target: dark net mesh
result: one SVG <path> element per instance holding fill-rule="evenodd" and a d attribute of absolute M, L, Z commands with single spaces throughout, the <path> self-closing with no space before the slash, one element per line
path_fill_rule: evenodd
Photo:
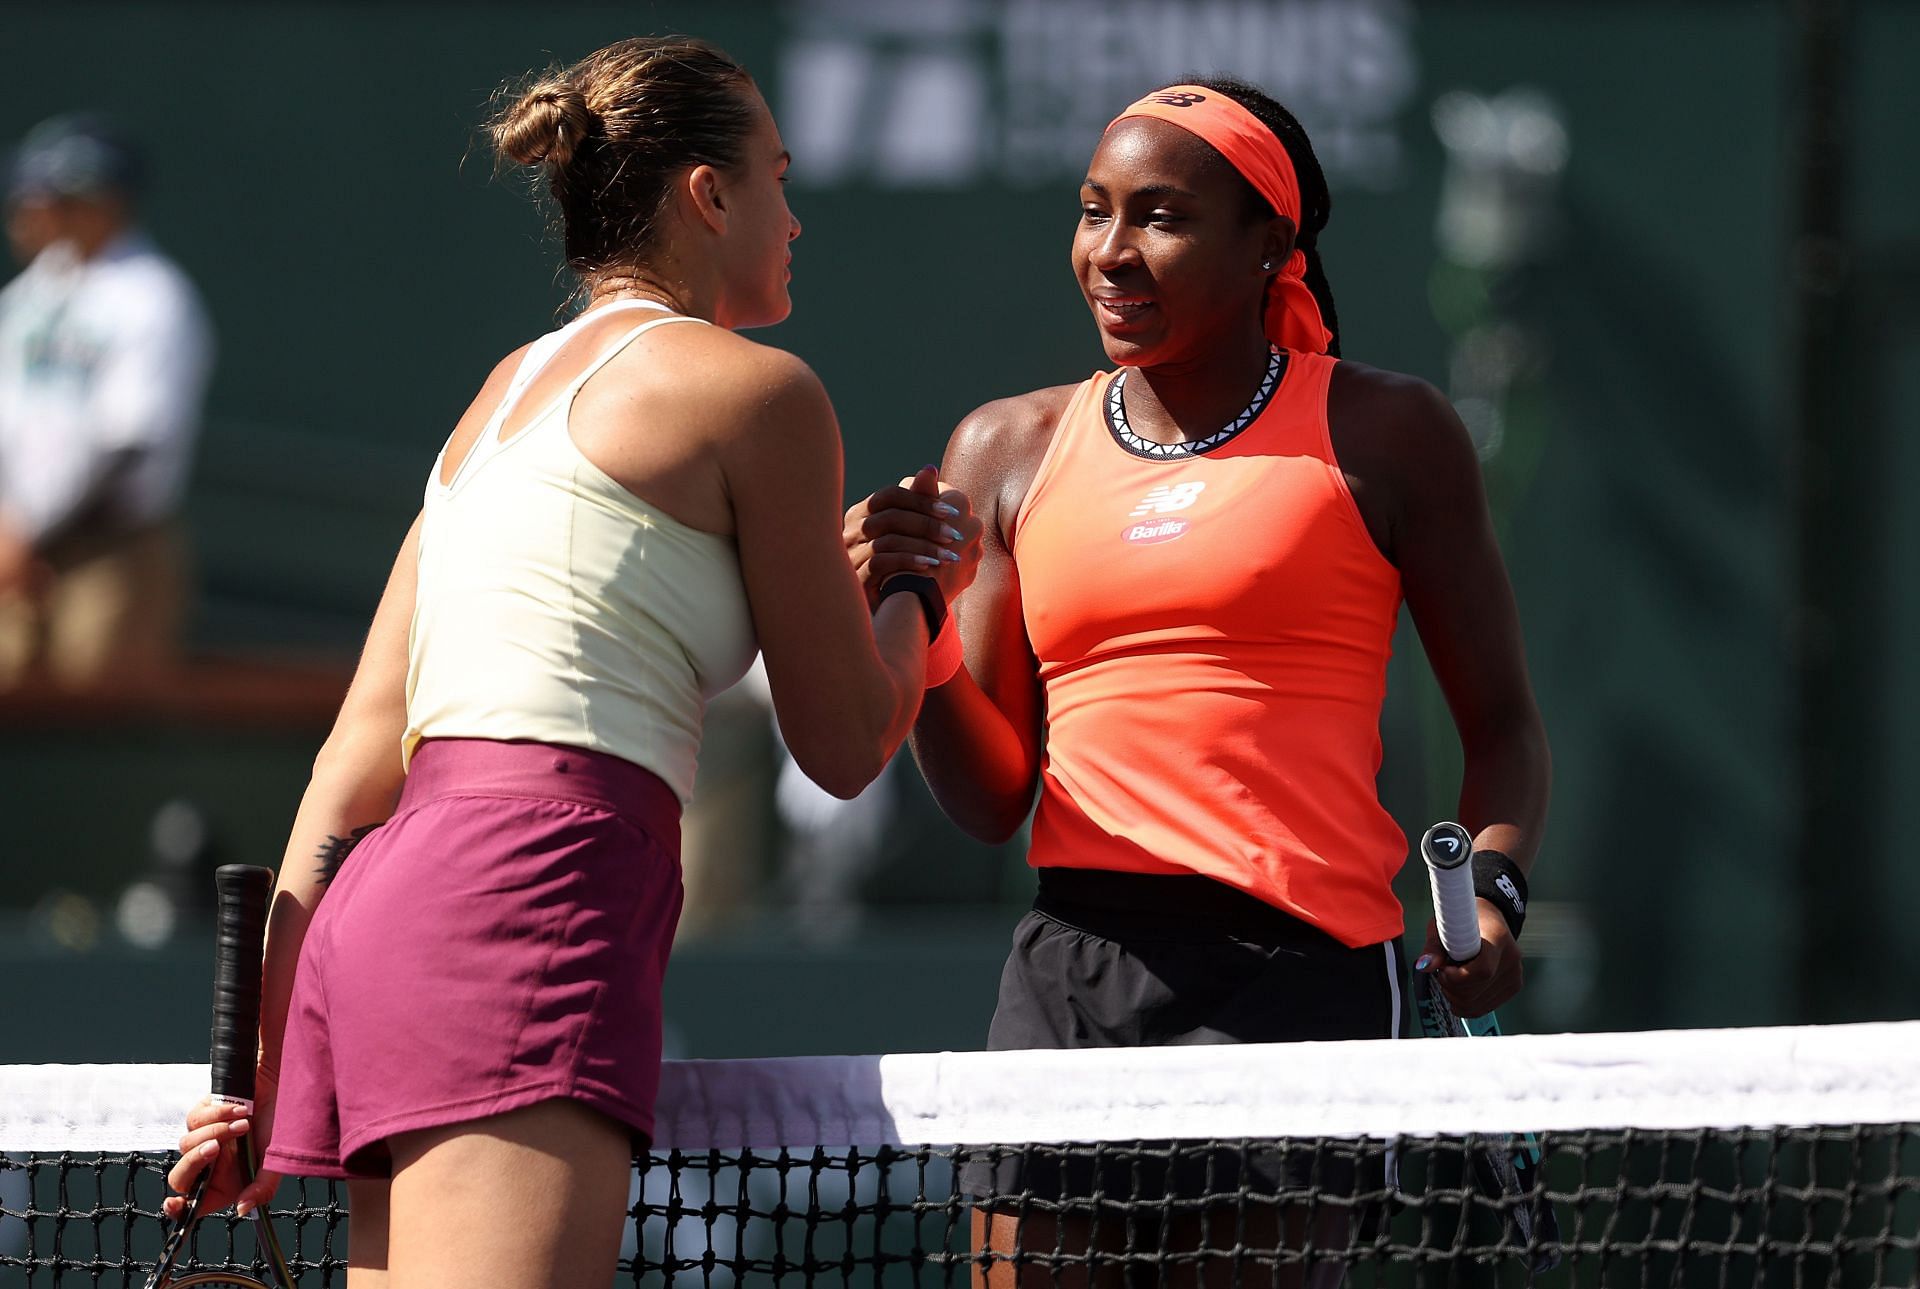
<path fill-rule="evenodd" d="M 1920 1281 L 1920 1132 L 1910 1125 L 1780 1129 L 1582 1132 L 1545 1135 L 1531 1190 L 1511 1195 L 1486 1182 L 1478 1152 L 1514 1150 L 1512 1139 L 1408 1136 L 1391 1140 L 1196 1141 L 1065 1146 L 666 1152 L 636 1160 L 630 1221 L 617 1282 L 683 1285 L 968 1285 L 984 1272 L 992 1284 L 1225 1285 L 1912 1286 Z M 0 1157 L 0 1286 L 142 1285 L 161 1243 L 166 1154 L 61 1154 Z M 350 1223 L 344 1186 L 288 1181 L 273 1216 L 300 1285 L 343 1285 Z M 192 1269 L 237 1269 L 270 1281 L 247 1223 L 218 1216 L 201 1224 Z"/>

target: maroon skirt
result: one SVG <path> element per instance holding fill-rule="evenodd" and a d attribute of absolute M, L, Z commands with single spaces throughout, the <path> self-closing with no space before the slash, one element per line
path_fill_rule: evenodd
<path fill-rule="evenodd" d="M 301 1176 L 384 1177 L 392 1171 L 386 1140 L 397 1133 L 477 1119 L 558 1097 L 585 1103 L 630 1126 L 639 1140 L 651 1135 L 661 1059 L 661 987 L 681 904 L 678 799 L 656 775 L 608 754 L 534 743 L 436 739 L 416 751 L 396 814 L 357 844 L 321 901 L 302 948 L 289 1013 L 266 1168 Z"/>

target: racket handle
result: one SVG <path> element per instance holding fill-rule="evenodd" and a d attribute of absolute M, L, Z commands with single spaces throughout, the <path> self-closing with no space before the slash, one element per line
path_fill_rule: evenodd
<path fill-rule="evenodd" d="M 1428 870 L 1433 901 L 1442 947 L 1454 962 L 1471 960 L 1480 950 L 1481 940 L 1471 866 L 1472 838 L 1458 823 L 1440 822 L 1429 828 L 1421 838 L 1420 851 Z"/>
<path fill-rule="evenodd" d="M 261 996 L 263 949 L 268 909 L 274 882 L 274 872 L 261 866 L 225 865 L 214 873 L 217 893 L 215 969 L 210 1057 L 212 1093 L 219 1099 L 250 1104 L 254 1101 Z"/>

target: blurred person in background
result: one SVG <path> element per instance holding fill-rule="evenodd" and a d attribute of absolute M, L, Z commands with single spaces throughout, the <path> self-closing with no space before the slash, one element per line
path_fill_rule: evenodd
<path fill-rule="evenodd" d="M 1393 634 L 1404 602 L 1450 706 L 1466 757 L 1458 816 L 1472 834 L 1483 951 L 1467 965 L 1447 962 L 1431 929 L 1417 969 L 1433 972 L 1462 1015 L 1480 1016 L 1518 991 L 1525 881 L 1546 821 L 1550 756 L 1525 665 L 1519 621 L 1469 435 L 1443 395 L 1422 380 L 1340 359 L 1338 321 L 1317 245 L 1332 203 L 1307 134 L 1283 107 L 1251 84 L 1220 78 L 1156 90 L 1117 117 L 1096 148 L 1083 187 L 1071 261 L 1114 372 L 989 404 L 962 421 L 947 447 L 942 480 L 974 497 L 986 530 L 982 571 L 958 607 L 967 666 L 927 696 L 912 746 L 935 797 L 968 834 L 995 844 L 1012 836 L 1038 801 L 1029 853 L 1040 891 L 1015 933 L 987 1043 L 994 1050 L 1388 1038 L 1400 1036 L 1403 912 L 1390 883 L 1407 858 L 1407 840 L 1378 800 L 1379 721 Z M 869 579 L 883 578 L 933 549 L 929 486 L 916 478 L 851 508 L 844 540 Z M 1129 1194 L 1133 1177 L 1011 1160 L 969 1162 L 963 1184 L 975 1196 Z M 1137 1184 L 1189 1194 L 1229 1187 L 1243 1167 L 1268 1191 L 1301 1186 L 1339 1162 L 1303 1155 L 1198 1160 Z M 1085 1208 L 1001 1210 L 975 1211 L 976 1239 L 996 1251 L 1086 1247 L 1094 1232 Z M 1311 1235 L 1297 1206 L 1241 1233 L 1252 1247 L 1345 1247 L 1348 1219 L 1340 1205 L 1322 1205 Z M 1218 1247 L 1206 1213 L 1173 1217 L 1163 1248 Z M 987 1283 L 1015 1283 L 1015 1267 L 996 1263 Z"/>
<path fill-rule="evenodd" d="M 212 334 L 194 286 L 139 227 L 136 204 L 146 179 L 142 157 L 114 126 L 97 116 L 67 116 L 46 121 L 27 135 L 6 170 L 7 240 L 23 271 L 0 292 L 0 691 L 40 677 L 70 691 L 149 690 L 163 683 L 178 665 L 189 578 L 184 543 L 177 523 L 212 360 Z"/>

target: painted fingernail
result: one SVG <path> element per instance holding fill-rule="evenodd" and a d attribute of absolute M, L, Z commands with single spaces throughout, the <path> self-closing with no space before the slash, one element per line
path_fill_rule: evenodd
<path fill-rule="evenodd" d="M 943 549 L 940 553 L 940 559 L 947 562 L 959 562 L 960 558 L 959 554 L 955 551 Z"/>
<path fill-rule="evenodd" d="M 243 1200 L 235 1204 L 235 1211 L 236 1215 L 243 1218 L 248 1216 L 256 1205 L 251 1201 Z"/>
<path fill-rule="evenodd" d="M 1414 968 L 1416 972 L 1424 972 L 1428 971 L 1434 962 L 1434 958 L 1432 954 L 1428 953 L 1421 956 L 1416 962 Z"/>
<path fill-rule="evenodd" d="M 948 503 L 940 502 L 933 507 L 934 514 L 943 518 L 949 518 L 958 517 L 959 511 Z"/>
<path fill-rule="evenodd" d="M 935 556 L 917 555 L 914 558 L 916 563 L 928 567 L 936 567 L 943 561 Z"/>
<path fill-rule="evenodd" d="M 957 542 L 962 540 L 962 534 L 956 529 L 948 525 L 942 525 L 940 532 L 943 540 L 950 542 Z"/>

